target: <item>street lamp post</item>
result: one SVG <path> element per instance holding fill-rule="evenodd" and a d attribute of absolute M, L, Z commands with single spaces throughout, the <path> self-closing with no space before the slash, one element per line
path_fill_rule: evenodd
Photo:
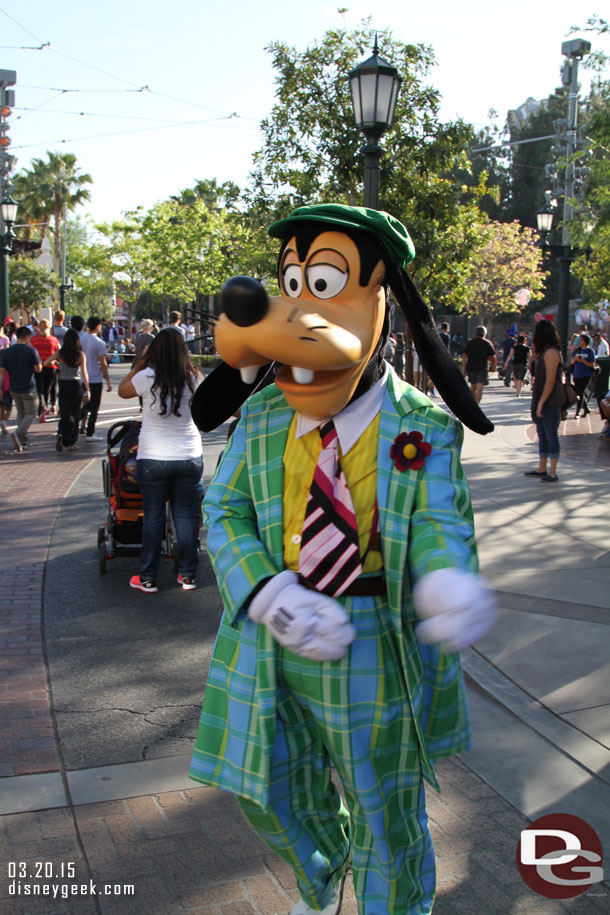
<path fill-rule="evenodd" d="M 0 211 L 5 229 L 0 238 L 0 320 L 4 323 L 9 313 L 9 257 L 13 249 L 13 241 L 15 237 L 12 227 L 16 220 L 18 204 L 8 193 L 0 202 Z"/>
<path fill-rule="evenodd" d="M 69 283 L 65 283 L 65 278 L 59 286 L 60 298 L 60 309 L 65 312 L 65 293 L 73 289 L 74 288 L 74 284 L 72 279 L 70 279 Z"/>
<path fill-rule="evenodd" d="M 548 242 L 548 236 L 552 227 L 554 212 L 548 205 L 537 212 L 537 225 L 540 236 L 540 246 L 544 252 L 548 252 L 555 256 L 559 264 L 559 279 L 557 329 L 564 358 L 568 360 L 568 337 L 570 286 L 570 271 L 571 265 L 577 251 L 568 244 L 557 244 Z"/>
<path fill-rule="evenodd" d="M 402 79 L 394 66 L 379 57 L 377 39 L 376 35 L 373 55 L 353 69 L 348 75 L 351 88 L 357 127 L 364 133 L 367 142 L 362 151 L 364 155 L 364 206 L 373 209 L 379 209 L 380 159 L 384 151 L 378 142 L 381 136 L 392 124 L 397 97 Z"/>

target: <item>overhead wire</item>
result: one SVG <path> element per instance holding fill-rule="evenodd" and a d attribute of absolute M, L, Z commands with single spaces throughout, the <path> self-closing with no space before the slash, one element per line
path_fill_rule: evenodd
<path fill-rule="evenodd" d="M 156 130 L 160 130 L 178 126 L 210 126 L 213 124 L 220 126 L 219 122 L 224 121 L 232 120 L 231 116 L 224 118 L 220 118 L 198 121 L 189 121 L 156 125 L 149 127 L 137 128 L 133 130 L 115 131 L 86 136 L 56 139 L 37 143 L 29 144 L 15 145 L 11 147 L 13 150 L 35 148 L 41 146 L 46 146 L 54 144 L 62 144 L 70 142 L 77 142 L 95 139 L 100 139 Z M 255 128 L 243 125 L 234 125 L 239 129 L 254 130 Z"/>
<path fill-rule="evenodd" d="M 22 48 L 26 50 L 47 50 L 58 55 L 111 78 L 125 83 L 133 87 L 131 90 L 121 90 L 141 93 L 146 92 L 159 97 L 211 111 L 226 116 L 235 116 L 258 123 L 258 119 L 242 116 L 234 112 L 230 113 L 196 102 L 156 91 L 147 84 L 139 86 L 135 83 L 72 56 L 59 51 L 50 42 L 40 42 L 40 47 Z M 41 40 L 0 7 L 0 11 L 37 41 Z M 67 92 L 76 91 L 122 91 L 120 90 L 80 90 L 64 89 L 59 91 Z M 46 87 L 27 87 L 31 88 L 48 88 Z"/>
<path fill-rule="evenodd" d="M 117 119 L 134 121 L 137 120 L 154 121 L 161 122 L 165 124 L 172 124 L 179 125 L 186 122 L 178 120 L 172 120 L 169 118 L 161 118 L 131 115 L 119 115 L 106 113 L 83 111 L 64 111 L 60 109 L 48 109 L 42 110 L 40 106 L 33 108 L 25 106 L 17 106 L 12 110 L 30 112 L 39 111 L 44 114 L 57 114 L 73 116 L 80 116 L 93 117 L 107 119 Z M 45 103 L 46 106 L 52 99 Z"/>
<path fill-rule="evenodd" d="M 0 12 L 4 14 L 8 18 L 12 21 L 20 28 L 37 41 L 43 44 L 42 40 L 19 22 L 12 16 L 3 9 L 0 8 Z"/>
<path fill-rule="evenodd" d="M 56 91 L 52 97 L 42 102 L 37 106 L 32 108 L 18 109 L 16 108 L 12 110 L 24 110 L 28 113 L 22 115 L 18 115 L 13 119 L 16 121 L 22 120 L 30 114 L 36 111 L 42 111 L 43 106 L 45 106 L 53 101 L 57 98 L 64 94 L 61 90 Z"/>

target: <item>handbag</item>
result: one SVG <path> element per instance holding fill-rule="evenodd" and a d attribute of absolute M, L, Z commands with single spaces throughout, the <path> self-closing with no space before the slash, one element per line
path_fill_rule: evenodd
<path fill-rule="evenodd" d="M 578 400 L 578 396 L 576 391 L 572 384 L 568 381 L 564 381 L 563 386 L 565 398 L 565 407 L 568 408 L 576 404 Z"/>

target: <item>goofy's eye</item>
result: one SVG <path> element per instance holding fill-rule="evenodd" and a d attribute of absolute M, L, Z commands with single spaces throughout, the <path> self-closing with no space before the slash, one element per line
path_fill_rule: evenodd
<path fill-rule="evenodd" d="M 334 266 L 327 264 L 316 264 L 306 268 L 306 278 L 308 287 L 312 294 L 317 298 L 326 299 L 331 298 L 339 294 L 346 284 L 348 279 L 348 274 Z"/>
<path fill-rule="evenodd" d="M 291 297 L 299 297 L 302 291 L 302 276 L 301 267 L 295 264 L 286 267 L 283 273 L 283 287 L 286 294 Z"/>

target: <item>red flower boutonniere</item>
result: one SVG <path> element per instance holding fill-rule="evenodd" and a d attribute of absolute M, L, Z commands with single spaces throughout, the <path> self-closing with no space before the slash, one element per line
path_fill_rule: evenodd
<path fill-rule="evenodd" d="M 426 459 L 431 452 L 431 445 L 423 440 L 422 434 L 417 431 L 407 433 L 403 432 L 397 436 L 390 450 L 390 456 L 394 461 L 396 469 L 402 471 L 409 469 L 418 470 L 422 468 Z"/>

